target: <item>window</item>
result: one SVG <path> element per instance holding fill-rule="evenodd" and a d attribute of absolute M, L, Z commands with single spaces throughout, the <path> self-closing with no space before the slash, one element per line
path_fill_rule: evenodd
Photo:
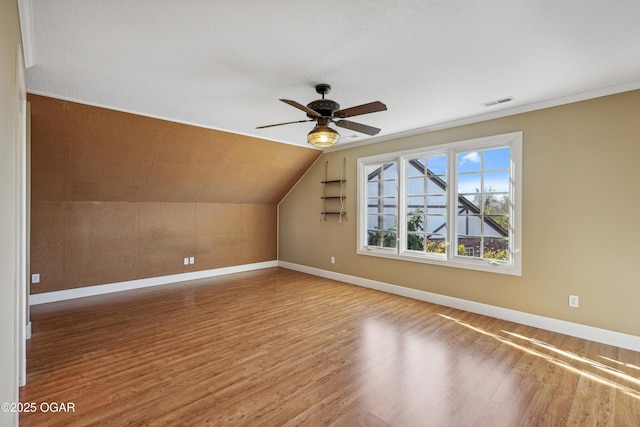
<path fill-rule="evenodd" d="M 465 268 L 519 275 L 521 271 L 520 251 L 521 221 L 521 166 L 522 132 L 514 133 L 358 159 L 358 254 L 379 256 Z"/>
<path fill-rule="evenodd" d="M 367 177 L 367 246 L 378 248 L 397 248 L 398 220 L 398 177 L 397 164 L 393 162 L 390 163 L 384 163 L 367 165 L 366 169 Z"/>

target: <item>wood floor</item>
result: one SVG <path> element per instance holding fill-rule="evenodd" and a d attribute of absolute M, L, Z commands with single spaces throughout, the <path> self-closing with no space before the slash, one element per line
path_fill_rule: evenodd
<path fill-rule="evenodd" d="M 640 426 L 640 353 L 583 340 L 282 269 L 277 268 L 213 279 L 32 307 L 33 334 L 28 346 L 28 384 L 21 390 L 21 402 L 35 402 L 37 412 L 20 414 L 20 426 L 312 426 L 321 425 L 344 426 Z M 75 412 L 43 412 L 49 402 L 72 403 Z"/>

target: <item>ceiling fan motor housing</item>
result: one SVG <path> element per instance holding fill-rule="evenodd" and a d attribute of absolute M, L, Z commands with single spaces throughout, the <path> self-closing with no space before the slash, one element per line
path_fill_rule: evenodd
<path fill-rule="evenodd" d="M 317 112 L 324 117 L 332 117 L 334 112 L 340 110 L 340 105 L 336 102 L 332 100 L 326 99 L 321 99 L 310 102 L 307 107 Z M 310 118 L 316 118 L 308 114 L 306 115 Z"/>

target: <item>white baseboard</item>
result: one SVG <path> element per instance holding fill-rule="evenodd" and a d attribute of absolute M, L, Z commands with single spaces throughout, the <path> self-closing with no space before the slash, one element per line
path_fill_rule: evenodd
<path fill-rule="evenodd" d="M 72 299 L 143 288 L 168 284 L 198 279 L 207 278 L 236 273 L 274 267 L 278 267 L 278 261 L 271 261 L 249 264 L 177 274 L 107 284 L 50 292 L 29 295 L 29 306 Z"/>
<path fill-rule="evenodd" d="M 372 289 L 462 310 L 538 328 L 593 341 L 628 349 L 640 352 L 640 337 L 632 335 L 542 316 L 452 297 L 442 295 L 391 284 L 372 280 L 282 261 L 277 263 L 281 267 Z"/>

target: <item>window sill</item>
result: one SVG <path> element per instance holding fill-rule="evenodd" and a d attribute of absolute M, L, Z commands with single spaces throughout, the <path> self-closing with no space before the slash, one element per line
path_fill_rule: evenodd
<path fill-rule="evenodd" d="M 445 259 L 444 257 L 426 256 L 420 254 L 408 253 L 398 254 L 395 249 L 386 250 L 377 248 L 370 248 L 365 247 L 357 249 L 357 254 L 361 255 L 385 258 L 408 262 L 413 262 L 471 270 L 518 276 L 522 275 L 520 267 L 503 263 L 497 263 L 493 260 L 465 259 L 458 257 L 454 259 Z"/>

